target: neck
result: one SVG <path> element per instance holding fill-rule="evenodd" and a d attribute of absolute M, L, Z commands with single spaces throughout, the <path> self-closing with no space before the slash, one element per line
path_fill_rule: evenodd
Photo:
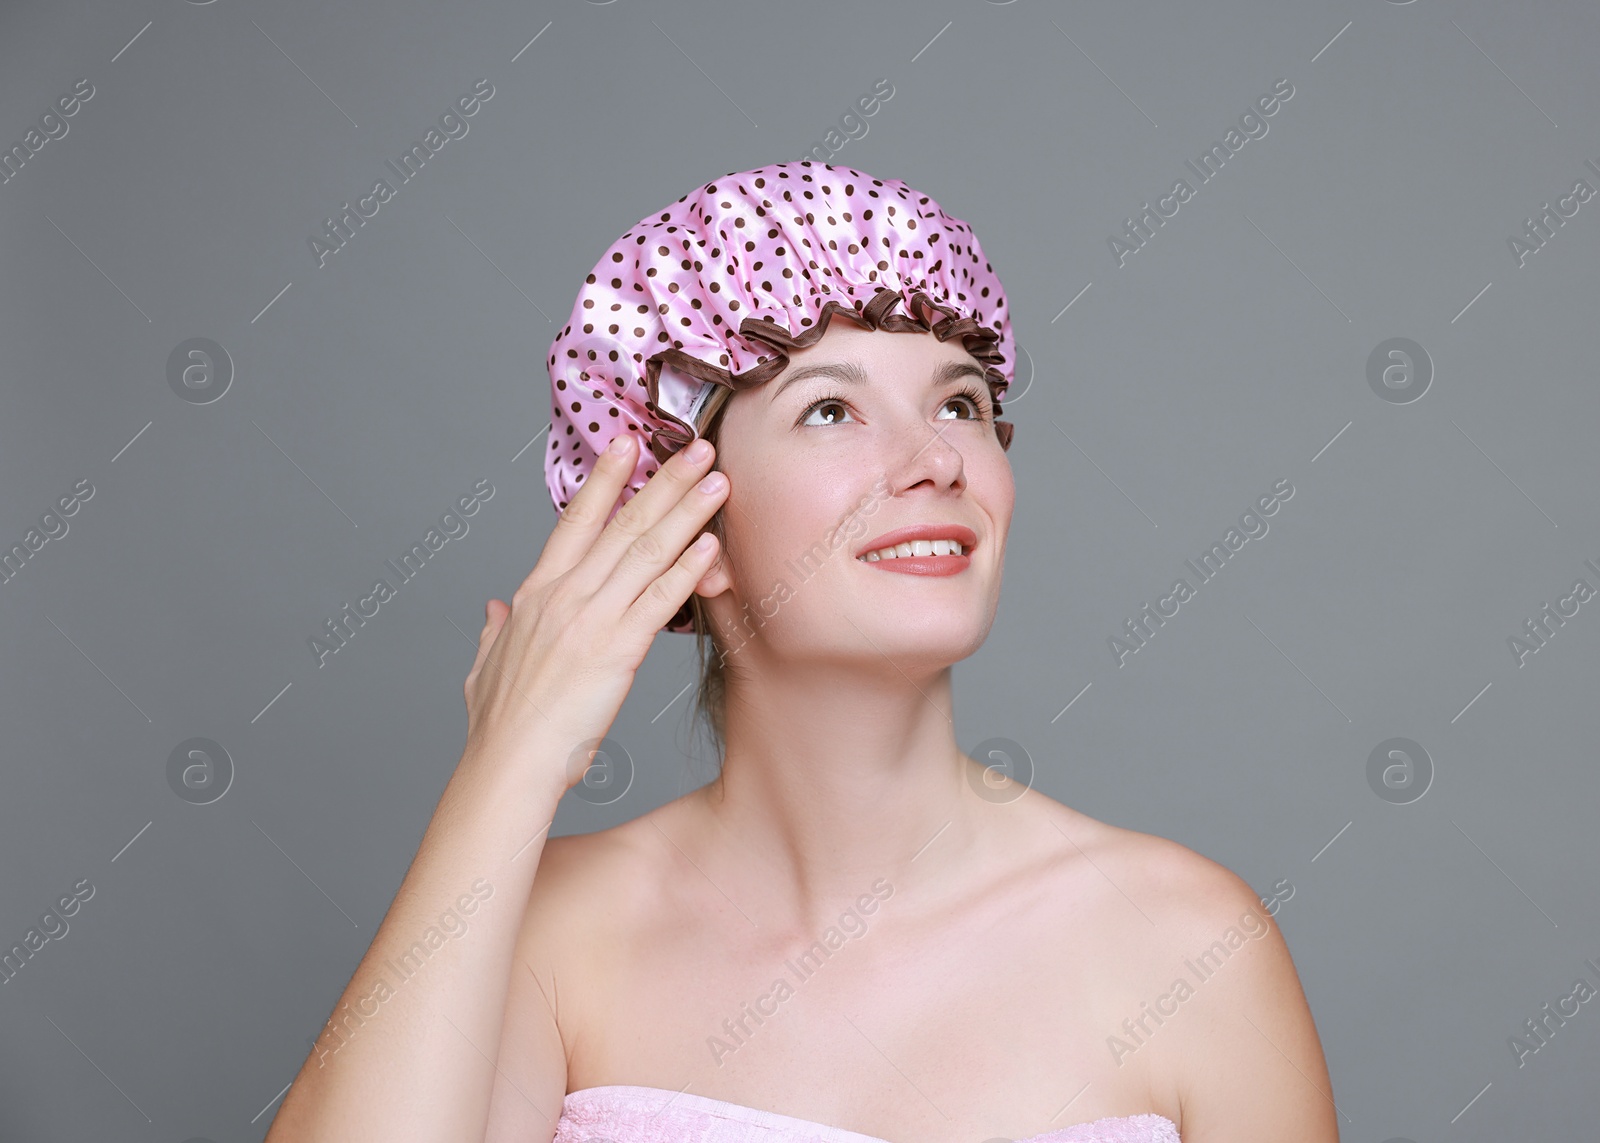
<path fill-rule="evenodd" d="M 941 897 L 962 871 L 973 871 L 989 804 L 973 794 L 970 784 L 981 770 L 962 753 L 953 736 L 952 668 L 859 660 L 801 663 L 750 662 L 746 671 L 728 678 L 725 727 L 726 755 L 721 776 L 702 790 L 702 808 L 740 861 L 759 863 L 772 894 L 762 907 L 800 926 L 837 911 L 841 900 L 854 900 L 881 879 L 918 897 Z"/>

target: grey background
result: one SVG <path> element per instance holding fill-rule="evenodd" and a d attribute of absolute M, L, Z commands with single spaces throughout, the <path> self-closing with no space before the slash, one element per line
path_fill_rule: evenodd
<path fill-rule="evenodd" d="M 81 77 L 96 93 L 1 189 L 0 548 L 19 542 L 82 479 L 95 493 L 0 591 L 4 729 L 0 837 L 0 944 L 11 945 L 83 877 L 96 893 L 0 993 L 0 1139 L 258 1140 L 392 899 L 464 740 L 462 687 L 487 597 L 510 598 L 554 523 L 540 467 L 550 398 L 542 358 L 593 260 L 635 220 L 722 173 L 801 157 L 879 77 L 896 91 L 836 162 L 909 182 L 973 225 L 1007 285 L 1025 358 L 1008 414 L 1019 494 L 999 620 L 982 652 L 957 667 L 961 746 L 1001 736 L 1024 750 L 1037 788 L 1098 818 L 1178 840 L 1235 870 L 1265 897 L 1281 879 L 1295 888 L 1278 912 L 1319 1025 L 1347 1141 L 1593 1137 L 1600 1005 L 1588 1004 L 1520 1068 L 1507 1040 L 1600 961 L 1595 814 L 1600 602 L 1589 602 L 1520 668 L 1506 641 L 1580 578 L 1598 588 L 1596 305 L 1600 201 L 1589 202 L 1520 267 L 1506 240 L 1581 178 L 1600 190 L 1600 15 L 1592 5 L 1459 3 L 919 4 L 277 3 L 9 4 L 0 23 L 0 145 L 11 146 Z M 693 639 L 662 634 L 611 733 L 637 769 L 619 800 L 567 796 L 555 832 L 591 831 L 635 816 L 710 778 L 709 748 L 690 732 Z M 481 77 L 496 89 L 469 125 L 320 268 L 308 240 Z M 1119 668 L 1107 640 L 1283 478 L 1296 490 L 1258 537 Z M 307 641 L 482 478 L 496 491 L 456 537 L 320 669 Z M 168 385 L 168 355 L 190 337 L 219 342 L 235 371 L 222 399 L 192 404 Z M 191 805 L 166 780 L 169 755 L 194 736 L 221 744 L 235 772 L 220 800 Z M 1368 385 L 1368 356 L 1393 336 L 1420 344 L 1434 375 L 1422 399 L 1395 404 Z M 1435 771 L 1424 796 L 1396 805 L 1367 780 L 1368 756 L 1396 736 L 1421 745 Z M 1295 93 L 1207 184 L 1185 169 L 1282 77 Z M 1120 268 L 1106 239 L 1182 177 L 1196 194 Z"/>

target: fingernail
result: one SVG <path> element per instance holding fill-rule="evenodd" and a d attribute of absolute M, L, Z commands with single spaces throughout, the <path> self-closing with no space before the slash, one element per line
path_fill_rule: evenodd
<path fill-rule="evenodd" d="M 631 438 L 628 434 L 623 434 L 616 437 L 611 441 L 606 450 L 610 455 L 619 456 L 625 453 L 630 444 Z"/>
<path fill-rule="evenodd" d="M 698 438 L 685 449 L 687 460 L 696 463 L 701 462 L 708 458 L 712 450 L 711 445 L 704 438 Z"/>

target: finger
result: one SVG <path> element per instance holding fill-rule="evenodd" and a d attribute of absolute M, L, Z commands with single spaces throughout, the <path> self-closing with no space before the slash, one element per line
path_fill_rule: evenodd
<path fill-rule="evenodd" d="M 693 592 L 698 595 L 702 586 L 709 590 L 710 585 L 707 581 L 723 569 L 723 560 L 724 550 L 719 539 L 716 547 L 709 563 L 702 573 L 701 581 L 697 581 Z"/>
<path fill-rule="evenodd" d="M 620 433 L 613 441 L 623 443 L 623 451 L 619 454 L 606 450 L 601 453 L 582 485 L 561 513 L 528 580 L 532 581 L 535 576 L 552 579 L 566 573 L 586 555 L 609 521 L 622 491 L 626 486 L 637 464 L 638 440 L 632 433 Z"/>
<path fill-rule="evenodd" d="M 589 555 L 583 558 L 594 561 L 585 570 L 586 579 L 600 584 L 611 576 L 624 555 L 640 537 L 647 534 L 680 505 L 695 500 L 694 487 L 715 465 L 715 448 L 702 460 L 691 460 L 686 447 L 673 454 L 633 497 L 616 512 L 615 516 L 594 541 Z M 653 579 L 692 539 L 695 532 L 684 533 L 671 551 L 661 553 L 648 578 Z M 636 585 L 642 591 L 646 581 Z"/>
<path fill-rule="evenodd" d="M 708 530 L 685 549 L 679 557 L 641 593 L 623 617 L 622 626 L 631 638 L 650 640 L 672 619 L 719 558 L 720 546 L 716 536 Z"/>
<path fill-rule="evenodd" d="M 474 662 L 468 674 L 469 681 L 478 675 L 490 649 L 494 644 L 510 610 L 507 605 L 496 599 L 491 599 L 486 604 L 486 622 L 481 632 Z"/>
<path fill-rule="evenodd" d="M 639 601 L 697 538 L 729 494 L 730 481 L 725 473 L 713 472 L 691 485 L 666 514 L 641 536 L 629 544 L 610 573 L 595 589 L 594 601 L 614 613 L 627 611 Z M 682 605 L 698 578 L 686 587 L 674 606 Z M 702 576 L 710 564 L 709 559 L 701 569 Z M 665 470 L 655 480 L 665 478 Z"/>

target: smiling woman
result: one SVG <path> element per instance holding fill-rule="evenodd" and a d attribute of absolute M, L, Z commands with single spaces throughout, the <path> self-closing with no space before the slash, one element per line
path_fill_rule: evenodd
<path fill-rule="evenodd" d="M 952 652 L 937 616 L 963 616 L 968 621 L 955 658 L 966 658 L 983 643 L 997 610 L 1004 540 L 1016 494 L 1009 464 L 994 427 L 995 401 L 981 382 L 985 370 L 963 349 L 921 330 L 889 336 L 841 319 L 809 347 L 792 351 L 789 368 L 767 387 L 738 391 L 712 414 L 703 436 L 718 448 L 717 466 L 736 489 L 709 525 L 725 557 L 691 600 L 694 628 L 700 635 L 702 682 L 696 702 L 720 751 L 724 746 L 728 672 L 771 674 L 770 654 L 805 655 L 808 642 L 836 643 L 841 622 L 870 638 L 873 625 L 893 617 L 936 635 L 926 652 L 938 663 Z M 774 627 L 762 608 L 765 651 L 752 650 L 744 601 L 776 595 L 784 608 L 782 628 Z M 906 464 L 926 470 L 921 492 L 904 490 Z M 871 528 L 854 510 L 865 501 L 876 510 Z M 833 541 L 847 526 L 860 538 L 845 546 Z M 933 553 L 934 542 L 958 544 L 960 551 Z M 845 559 L 812 560 L 819 546 Z M 790 584 L 790 570 L 805 568 L 803 584 Z M 869 673 L 887 665 L 875 655 Z"/>
<path fill-rule="evenodd" d="M 1171 841 L 1105 824 L 996 774 L 961 751 L 954 738 L 954 666 L 982 647 L 997 612 L 1016 493 L 1001 403 L 1014 372 L 1006 293 L 968 226 L 904 183 L 806 161 L 726 175 L 639 222 L 602 255 L 549 355 L 553 415 L 545 466 L 558 521 L 537 564 L 508 604 L 492 599 L 466 686 L 468 743 L 399 894 L 345 995 L 358 995 L 466 876 L 496 885 L 469 932 L 438 951 L 382 1028 L 296 1080 L 267 1139 L 394 1138 L 522 1143 L 743 1143 L 962 1143 L 1001 1136 L 1039 1143 L 1335 1143 L 1337 1132 L 1322 1051 L 1285 942 L 1268 917 L 1148 1036 L 1142 1007 L 1259 900 L 1231 871 Z M 590 834 L 547 838 L 557 803 L 593 759 L 654 640 L 663 630 L 697 635 L 703 672 L 699 698 L 722 764 L 715 780 L 627 823 Z M 845 939 L 834 922 L 877 885 L 893 886 L 870 926 Z M 1137 1053 L 1108 1054 L 1106 1034 L 1130 1019 L 1142 1033 Z M 801 988 L 775 986 L 788 966 L 823 962 Z"/>

